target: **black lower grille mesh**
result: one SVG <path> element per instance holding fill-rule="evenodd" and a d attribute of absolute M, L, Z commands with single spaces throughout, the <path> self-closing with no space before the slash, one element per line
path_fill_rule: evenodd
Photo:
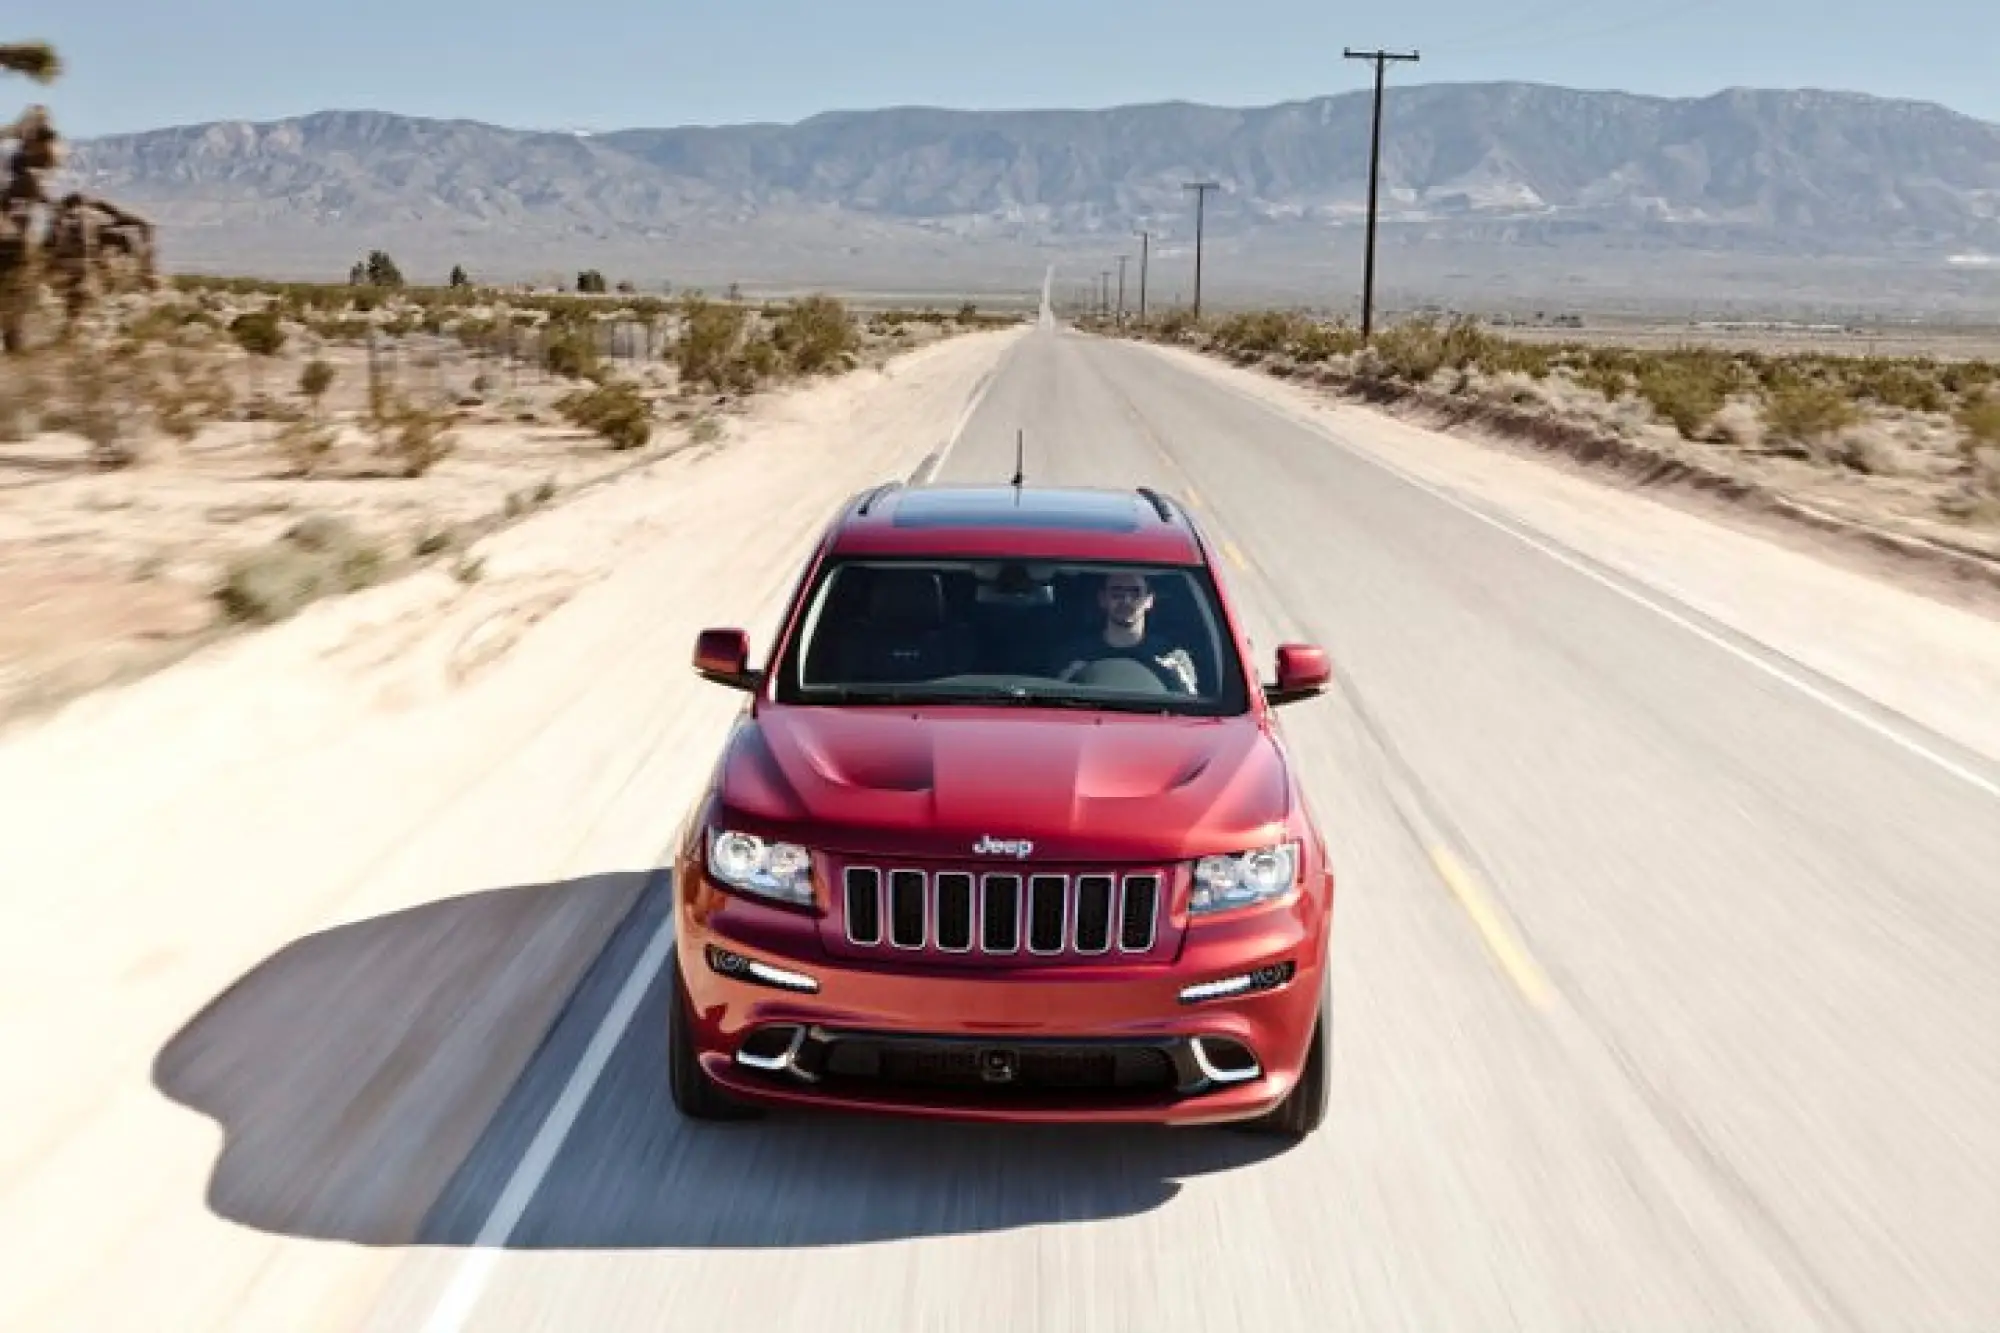
<path fill-rule="evenodd" d="M 1162 1093 L 1176 1086 L 1176 1069 L 1166 1050 L 1152 1046 L 1082 1043 L 1046 1043 L 1015 1046 L 906 1039 L 843 1037 L 830 1044 L 823 1068 L 825 1076 L 880 1085 L 965 1091 L 991 1095 L 1067 1092 L 1124 1093 Z"/>

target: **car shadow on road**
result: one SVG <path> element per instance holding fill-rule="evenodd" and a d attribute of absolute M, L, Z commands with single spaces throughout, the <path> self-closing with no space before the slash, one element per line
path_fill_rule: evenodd
<path fill-rule="evenodd" d="M 670 898 L 665 876 L 633 872 L 470 894 L 327 930 L 289 944 L 234 983 L 188 1022 L 156 1057 L 155 1082 L 166 1095 L 216 1121 L 223 1134 L 206 1201 L 219 1216 L 265 1232 L 373 1246 L 469 1246 L 481 1233 L 618 991 L 662 923 Z M 635 1249 L 843 1245 L 1132 1216 L 1169 1204 L 1189 1177 L 1249 1167 L 1278 1153 L 1283 1141 L 1213 1129 L 963 1126 L 853 1116 L 786 1113 L 743 1124 L 698 1125 L 679 1119 L 666 1092 L 665 973 L 653 985 L 505 1244 L 520 1249 Z M 580 985 L 557 992 L 546 981 L 565 934 L 621 916 L 638 901 Z"/>

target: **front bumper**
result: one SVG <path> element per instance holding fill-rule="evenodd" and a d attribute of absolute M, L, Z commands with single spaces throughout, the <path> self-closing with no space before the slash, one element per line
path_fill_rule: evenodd
<path fill-rule="evenodd" d="M 676 945 L 700 1065 L 711 1080 L 744 1101 L 967 1120 L 1216 1123 L 1256 1118 L 1282 1102 L 1300 1078 L 1323 992 L 1326 916 L 1316 899 L 1304 894 L 1289 906 L 1189 930 L 1172 963 L 1018 967 L 937 966 L 835 959 L 822 947 L 811 920 L 690 883 L 679 901 Z M 1194 1002 L 1182 999 L 1187 988 L 1254 974 L 1278 968 L 1278 984 Z"/>

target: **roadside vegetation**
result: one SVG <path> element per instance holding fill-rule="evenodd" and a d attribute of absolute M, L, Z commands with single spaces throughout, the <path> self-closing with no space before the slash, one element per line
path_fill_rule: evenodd
<path fill-rule="evenodd" d="M 873 366 L 932 340 L 1017 321 L 966 307 L 862 313 L 825 294 L 773 302 L 671 289 L 643 294 L 631 279 L 584 266 L 554 290 L 492 283 L 460 262 L 426 285 L 384 248 L 367 249 L 323 283 L 161 273 L 156 225 L 114 201 L 56 188 L 64 148 L 50 109 L 35 103 L 0 130 L 9 204 L 0 215 L 0 722 L 29 701 L 65 697 L 236 627 L 282 620 L 315 601 L 437 563 L 465 582 L 483 577 L 476 539 L 563 497 L 679 452 L 729 447 L 733 425 L 763 393 Z M 0 74 L 52 86 L 64 75 L 59 54 L 42 43 L 0 43 Z"/>
<path fill-rule="evenodd" d="M 1252 311 L 1195 319 L 1180 308 L 1123 328 L 1125 335 L 1178 345 L 1437 424 L 1478 429 L 1657 476 L 1663 463 L 1709 484 L 1734 481 L 1860 522 L 2000 560 L 2000 364 L 1983 360 L 1727 350 L 1695 344 L 1653 351 L 1566 339 L 1533 341 L 1505 336 L 1469 318 L 1419 318 L 1379 325 L 1371 348 L 1352 325 L 1284 311 Z"/>
<path fill-rule="evenodd" d="M 345 282 L 283 283 L 231 277 L 178 276 L 103 295 L 72 322 L 53 288 L 30 302 L 21 345 L 0 363 L 0 618 L 15 628 L 0 649 L 0 715 L 25 683 L 52 676 L 81 689 L 118 673 L 122 657 L 143 658 L 236 626 L 277 622 L 325 596 L 368 586 L 435 563 L 467 582 L 481 576 L 473 542 L 567 495 L 681 451 L 727 447 L 734 423 L 767 393 L 869 367 L 935 340 L 1019 320 L 955 307 L 861 312 L 826 294 L 785 301 L 733 300 L 692 291 L 650 296 L 586 271 L 580 292 L 529 291 L 480 284 L 460 266 L 441 287 L 409 285 L 392 256 L 379 250 L 358 259 Z"/>

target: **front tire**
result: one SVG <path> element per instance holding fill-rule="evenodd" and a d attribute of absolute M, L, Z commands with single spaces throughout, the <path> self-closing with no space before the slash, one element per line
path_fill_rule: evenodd
<path fill-rule="evenodd" d="M 1323 989 L 1310 1040 L 1305 1064 L 1299 1079 L 1286 1099 L 1270 1112 L 1243 1125 L 1246 1131 L 1300 1140 L 1315 1132 L 1323 1124 L 1331 1092 L 1331 1056 L 1330 1045 L 1331 1007 L 1329 994 Z"/>
<path fill-rule="evenodd" d="M 758 1112 L 728 1096 L 703 1070 L 698 1059 L 693 1029 L 692 1007 L 677 956 L 671 966 L 668 1064 L 670 1093 L 675 1107 L 683 1116 L 700 1121 L 730 1121 L 756 1118 Z"/>

